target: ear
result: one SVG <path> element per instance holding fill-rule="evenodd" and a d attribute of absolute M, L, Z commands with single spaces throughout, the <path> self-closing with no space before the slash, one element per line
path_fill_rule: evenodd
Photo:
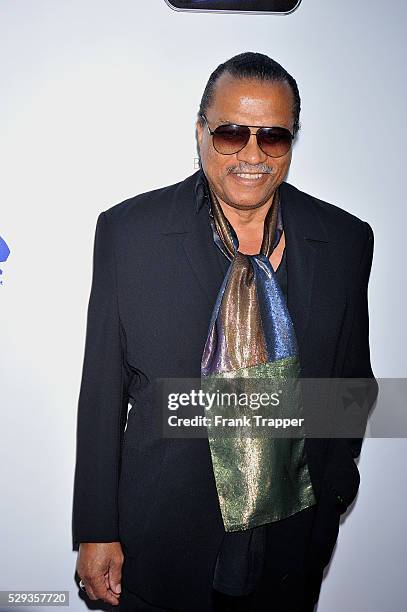
<path fill-rule="evenodd" d="M 201 146 L 203 134 L 203 127 L 202 122 L 198 119 L 196 122 L 196 134 L 197 142 L 199 147 Z"/>

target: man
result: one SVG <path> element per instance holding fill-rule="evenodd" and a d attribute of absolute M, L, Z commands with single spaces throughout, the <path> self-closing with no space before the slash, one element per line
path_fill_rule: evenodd
<path fill-rule="evenodd" d="M 278 446 L 270 439 L 244 456 L 232 437 L 223 447 L 204 437 L 176 438 L 162 435 L 163 410 L 154 387 L 158 378 L 205 378 L 213 372 L 230 374 L 287 369 L 306 378 L 361 378 L 373 382 L 367 399 L 370 409 L 378 390 L 370 365 L 367 290 L 373 251 L 373 234 L 370 225 L 342 209 L 303 193 L 285 181 L 292 157 L 292 142 L 299 129 L 300 97 L 295 80 L 276 62 L 263 54 L 241 53 L 214 70 L 202 96 L 196 128 L 202 169 L 179 183 L 131 198 L 99 214 L 96 230 L 92 287 L 89 304 L 84 364 L 79 401 L 72 537 L 79 548 L 77 570 L 89 599 L 101 599 L 126 610 L 172 610 L 194 612 L 238 610 L 292 612 L 311 611 L 318 598 L 323 570 L 331 558 L 341 515 L 356 497 L 360 476 L 354 460 L 360 453 L 362 438 L 312 438 Z M 128 401 L 133 404 L 126 421 Z"/>

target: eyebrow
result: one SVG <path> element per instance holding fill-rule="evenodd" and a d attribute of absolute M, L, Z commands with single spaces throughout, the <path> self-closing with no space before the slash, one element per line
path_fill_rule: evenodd
<path fill-rule="evenodd" d="M 249 125 L 247 124 L 241 124 L 235 123 L 235 122 L 228 119 L 223 118 L 219 118 L 215 123 L 218 127 L 222 125 L 228 124 L 239 125 Z M 278 125 L 266 126 L 258 126 L 261 127 L 276 127 L 289 130 L 291 133 L 291 129 L 289 127 L 280 125 L 276 124 Z"/>

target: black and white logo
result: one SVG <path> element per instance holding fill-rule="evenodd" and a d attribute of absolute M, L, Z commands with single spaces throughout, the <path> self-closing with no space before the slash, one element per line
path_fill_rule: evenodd
<path fill-rule="evenodd" d="M 289 13 L 295 10 L 299 5 L 302 0 L 165 0 L 168 5 L 175 10 L 194 11 L 205 12 L 203 11 L 235 12 L 271 13 L 284 14 Z"/>

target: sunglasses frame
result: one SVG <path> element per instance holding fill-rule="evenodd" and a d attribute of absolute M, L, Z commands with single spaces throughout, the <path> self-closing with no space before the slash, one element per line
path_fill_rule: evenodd
<path fill-rule="evenodd" d="M 292 147 L 293 142 L 295 137 L 293 133 L 287 128 L 276 126 L 252 126 L 232 123 L 222 124 L 218 126 L 213 130 L 210 129 L 209 123 L 206 117 L 203 113 L 199 113 L 199 116 L 203 118 L 206 124 L 209 133 L 212 137 L 212 143 L 215 149 L 219 154 L 226 155 L 233 155 L 238 153 L 246 147 L 248 143 L 251 136 L 256 136 L 257 144 L 261 151 L 266 154 L 266 155 L 275 159 L 285 156 L 289 152 Z M 254 133 L 250 132 L 249 138 L 246 142 L 241 148 L 236 151 L 232 153 L 222 153 L 216 149 L 213 138 L 216 134 L 216 130 L 221 127 L 225 127 L 226 126 L 240 127 L 249 128 L 258 128 L 257 132 Z M 285 130 L 290 134 L 291 138 L 291 142 L 289 147 L 286 153 L 278 156 L 273 156 L 263 150 L 260 144 L 258 139 L 258 135 L 261 129 L 272 129 L 274 128 L 277 127 L 280 129 Z"/>

